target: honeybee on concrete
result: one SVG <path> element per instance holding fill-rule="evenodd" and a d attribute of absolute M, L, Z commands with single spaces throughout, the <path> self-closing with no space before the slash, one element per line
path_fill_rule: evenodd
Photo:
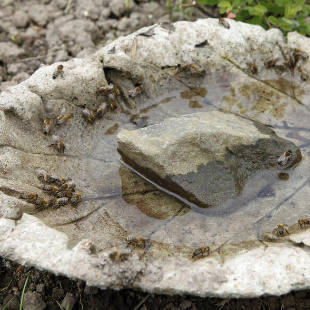
<path fill-rule="evenodd" d="M 135 87 L 135 88 L 128 91 L 129 98 L 130 97 L 132 97 L 133 98 L 143 93 L 142 92 L 142 91 L 140 87 Z"/>
<path fill-rule="evenodd" d="M 285 168 L 288 164 L 290 160 L 291 160 L 293 156 L 293 152 L 290 150 L 285 151 L 277 160 L 278 168 Z"/>
<path fill-rule="evenodd" d="M 187 72 L 193 75 L 200 76 L 204 76 L 206 72 L 205 70 L 199 67 L 195 64 L 184 64 L 186 65 L 182 65 L 178 66 L 178 68 L 177 73 L 186 72 Z"/>
<path fill-rule="evenodd" d="M 52 137 L 53 143 L 49 146 L 53 146 L 57 148 L 58 153 L 63 154 L 64 154 L 65 149 L 65 145 L 63 141 L 59 136 L 53 135 Z"/>
<path fill-rule="evenodd" d="M 290 234 L 289 233 L 289 232 L 287 228 L 286 229 L 287 225 L 285 224 L 278 224 L 276 228 L 272 231 L 273 234 L 279 237 L 283 237 Z"/>
<path fill-rule="evenodd" d="M 35 171 L 37 177 L 41 182 L 45 182 L 45 178 L 47 174 L 46 171 L 39 169 Z"/>
<path fill-rule="evenodd" d="M 275 67 L 277 60 L 277 58 L 271 58 L 267 59 L 264 63 L 264 64 L 266 68 L 270 68 Z"/>
<path fill-rule="evenodd" d="M 110 93 L 114 91 L 114 86 L 113 84 L 109 84 L 106 86 L 102 87 L 101 86 L 99 90 L 105 94 L 106 94 Z"/>
<path fill-rule="evenodd" d="M 93 124 L 95 122 L 96 118 L 96 114 L 92 111 L 90 111 L 90 110 L 86 108 L 82 110 L 82 115 L 83 117 L 88 123 Z"/>
<path fill-rule="evenodd" d="M 67 180 L 61 177 L 56 177 L 58 176 L 46 174 L 45 177 L 45 182 L 49 184 L 55 184 L 59 186 L 60 186 L 66 182 Z"/>
<path fill-rule="evenodd" d="M 76 184 L 71 181 L 64 183 L 60 186 L 59 191 L 63 191 L 68 190 L 72 192 L 75 192 Z"/>
<path fill-rule="evenodd" d="M 47 118 L 43 120 L 43 132 L 45 135 L 49 135 L 51 133 L 53 122 L 51 119 Z"/>
<path fill-rule="evenodd" d="M 299 59 L 303 59 L 301 60 L 305 61 L 309 59 L 309 55 L 305 52 L 304 52 L 299 49 L 294 49 L 294 51 L 292 53 L 293 56 L 296 60 L 297 62 Z"/>
<path fill-rule="evenodd" d="M 45 185 L 47 184 L 44 185 L 40 188 L 44 191 L 45 191 L 50 194 L 55 195 L 56 195 L 57 192 L 59 192 L 59 187 L 58 187 L 54 185 Z"/>
<path fill-rule="evenodd" d="M 226 29 L 230 29 L 230 25 L 226 20 L 225 18 L 219 18 L 219 24 L 223 25 Z"/>
<path fill-rule="evenodd" d="M 54 198 L 52 198 L 48 200 L 48 207 L 52 207 L 56 206 L 56 199 Z"/>
<path fill-rule="evenodd" d="M 109 254 L 109 259 L 110 257 L 111 261 L 115 262 L 120 261 L 124 261 L 128 258 L 129 254 L 128 252 L 122 252 L 118 250 L 116 250 L 114 251 Z"/>
<path fill-rule="evenodd" d="M 73 117 L 72 113 L 66 113 L 66 112 L 65 108 L 63 108 L 59 116 L 56 117 L 56 125 L 58 125 L 58 126 L 66 124 L 68 120 L 72 119 Z"/>
<path fill-rule="evenodd" d="M 61 198 L 66 197 L 71 198 L 73 194 L 72 193 L 72 192 L 68 190 L 63 190 L 65 191 L 59 191 L 56 195 L 57 198 Z"/>
<path fill-rule="evenodd" d="M 205 257 L 210 255 L 211 252 L 210 247 L 206 246 L 208 247 L 202 247 L 195 249 L 192 255 L 192 258 L 198 259 L 199 258 Z"/>
<path fill-rule="evenodd" d="M 63 67 L 64 69 L 63 65 L 59 64 L 61 65 L 58 65 L 52 76 L 53 78 L 54 79 L 55 79 L 59 76 L 63 77 L 64 72 L 63 71 Z"/>
<path fill-rule="evenodd" d="M 307 81 L 309 78 L 309 74 L 305 72 L 301 72 L 301 73 L 300 77 L 302 81 Z"/>
<path fill-rule="evenodd" d="M 26 193 L 21 193 L 19 196 L 20 199 L 23 199 L 30 203 L 35 203 L 36 199 L 37 201 L 38 196 L 39 195 L 33 192 L 28 192 Z"/>
<path fill-rule="evenodd" d="M 56 199 L 55 206 L 60 207 L 66 205 L 70 203 L 70 199 L 67 197 L 61 197 L 63 198 Z"/>
<path fill-rule="evenodd" d="M 258 69 L 256 64 L 255 63 L 251 63 L 247 65 L 249 65 L 249 68 L 252 75 L 253 73 L 253 75 L 258 73 Z"/>
<path fill-rule="evenodd" d="M 34 203 L 36 206 L 45 208 L 49 206 L 49 201 L 46 199 L 38 197 Z"/>
<path fill-rule="evenodd" d="M 148 242 L 148 240 L 140 236 L 135 236 L 137 237 L 132 236 L 128 236 L 126 239 L 127 244 L 138 248 L 145 248 Z"/>
<path fill-rule="evenodd" d="M 308 218 L 302 218 L 298 220 L 298 225 L 300 229 L 301 229 L 305 228 L 310 227 L 310 219 Z"/>
<path fill-rule="evenodd" d="M 280 62 L 281 61 L 276 61 L 275 68 L 281 70 L 279 71 L 283 71 L 287 70 L 288 66 L 288 61 L 287 60 Z"/>
<path fill-rule="evenodd" d="M 97 109 L 96 112 L 96 117 L 98 118 L 102 118 L 106 112 L 107 110 L 107 104 L 105 103 L 101 103 Z"/>
<path fill-rule="evenodd" d="M 80 202 L 81 202 L 82 198 L 82 194 L 78 192 L 74 194 L 71 199 L 71 203 L 74 207 L 75 206 Z"/>

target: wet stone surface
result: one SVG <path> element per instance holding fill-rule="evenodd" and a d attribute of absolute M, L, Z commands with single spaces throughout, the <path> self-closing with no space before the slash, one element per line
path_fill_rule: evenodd
<path fill-rule="evenodd" d="M 193 203 L 202 208 L 222 207 L 227 200 L 233 200 L 242 195 L 242 191 L 248 179 L 260 171 L 271 169 L 275 170 L 289 168 L 301 161 L 301 151 L 292 143 L 287 140 L 277 137 L 271 129 L 258 122 L 254 121 L 232 114 L 216 111 L 205 113 L 201 112 L 176 118 L 167 119 L 162 123 L 133 131 L 123 130 L 118 135 L 118 148 L 123 160 L 139 173 L 167 190 L 184 198 L 189 204 Z M 261 191 L 257 187 L 257 192 Z"/>

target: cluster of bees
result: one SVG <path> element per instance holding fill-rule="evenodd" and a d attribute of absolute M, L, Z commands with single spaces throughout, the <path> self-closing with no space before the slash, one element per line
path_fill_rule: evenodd
<path fill-rule="evenodd" d="M 82 198 L 82 194 L 78 192 L 75 192 L 76 185 L 75 185 L 70 178 L 64 178 L 51 175 L 47 174 L 44 170 L 37 170 L 37 177 L 40 182 L 44 183 L 40 188 L 53 198 L 47 199 L 39 197 L 37 193 L 31 192 L 21 193 L 19 198 L 25 200 L 29 203 L 31 203 L 39 207 L 45 208 L 50 207 L 59 207 L 70 204 L 73 206 L 77 206 L 81 202 Z"/>
<path fill-rule="evenodd" d="M 296 67 L 299 73 L 300 71 L 300 76 L 302 81 L 306 81 L 310 78 L 309 77 L 308 73 L 304 72 L 301 66 L 301 62 L 305 62 L 309 59 L 309 55 L 305 52 L 304 52 L 299 49 L 295 48 L 290 51 L 288 55 L 283 54 L 282 52 L 284 60 L 283 59 L 275 58 L 272 57 L 265 60 L 264 65 L 267 69 L 275 68 L 281 71 L 290 70 L 292 73 Z M 254 63 L 249 63 L 248 65 L 250 73 L 254 75 L 258 74 L 258 69 L 256 64 Z"/>
<path fill-rule="evenodd" d="M 104 87 L 100 87 L 98 91 L 101 94 L 103 94 L 107 103 L 104 102 L 100 104 L 96 110 L 92 110 L 85 107 L 82 111 L 82 116 L 89 124 L 93 124 L 97 119 L 101 119 L 109 109 L 113 111 L 114 110 L 118 107 L 118 96 L 120 96 L 120 91 L 115 85 L 111 84 L 108 85 Z"/>
<path fill-rule="evenodd" d="M 73 117 L 72 113 L 66 113 L 65 109 L 63 109 L 61 113 L 55 119 L 49 118 L 45 118 L 43 121 L 43 132 L 46 136 L 51 134 L 53 129 L 57 126 L 57 127 L 65 125 L 69 120 L 73 118 Z M 50 144 L 50 146 L 55 147 L 59 154 L 64 154 L 65 149 L 65 145 L 63 141 L 60 137 L 56 135 L 52 135 L 52 144 Z"/>

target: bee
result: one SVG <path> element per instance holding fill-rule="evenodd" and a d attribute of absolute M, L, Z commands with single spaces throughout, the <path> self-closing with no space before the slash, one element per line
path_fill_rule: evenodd
<path fill-rule="evenodd" d="M 67 197 L 61 197 L 63 198 L 56 199 L 55 206 L 60 207 L 66 205 L 70 203 L 70 199 Z"/>
<path fill-rule="evenodd" d="M 61 126 L 59 125 L 64 125 L 66 124 L 68 120 L 72 119 L 73 117 L 72 113 L 65 113 L 65 109 L 63 109 L 60 115 L 56 117 L 56 125 Z"/>
<path fill-rule="evenodd" d="M 51 119 L 47 118 L 43 120 L 43 132 L 45 135 L 49 135 L 51 133 L 53 122 Z"/>
<path fill-rule="evenodd" d="M 272 231 L 272 235 L 273 234 L 279 237 L 283 237 L 290 234 L 289 233 L 289 232 L 286 227 L 288 226 L 285 224 L 278 224 L 276 228 Z"/>
<path fill-rule="evenodd" d="M 108 49 L 108 54 L 115 54 L 116 48 L 115 46 L 113 47 L 109 50 Z"/>
<path fill-rule="evenodd" d="M 123 261 L 127 260 L 127 259 L 129 255 L 129 253 L 127 252 L 122 252 L 118 250 L 114 250 L 116 251 L 111 252 L 109 255 L 110 260 L 114 262 L 119 261 Z"/>
<path fill-rule="evenodd" d="M 210 44 L 209 43 L 208 40 L 205 40 L 197 44 L 195 44 L 195 48 L 201 48 L 206 46 Z"/>
<path fill-rule="evenodd" d="M 129 97 L 132 97 L 133 98 L 141 94 L 142 92 L 141 88 L 139 87 L 135 87 L 135 88 L 128 91 Z"/>
<path fill-rule="evenodd" d="M 192 255 L 192 258 L 198 259 L 199 258 L 205 257 L 210 255 L 211 251 L 210 252 L 210 247 L 201 247 L 196 249 L 195 249 Z"/>
<path fill-rule="evenodd" d="M 227 20 L 224 19 L 226 18 L 219 18 L 219 24 L 223 25 L 226 29 L 230 29 L 230 25 L 227 21 Z"/>
<path fill-rule="evenodd" d="M 293 156 L 293 152 L 290 150 L 285 151 L 277 160 L 278 168 L 286 168 L 290 160 L 291 160 Z"/>
<path fill-rule="evenodd" d="M 74 207 L 75 206 L 80 202 L 81 202 L 82 198 L 82 194 L 78 192 L 74 194 L 71 199 L 71 203 Z"/>
<path fill-rule="evenodd" d="M 120 94 L 120 90 L 116 87 L 114 85 L 114 94 L 117 96 L 121 95 Z"/>
<path fill-rule="evenodd" d="M 64 143 L 59 136 L 53 135 L 52 137 L 53 143 L 49 146 L 53 146 L 56 147 L 57 151 L 59 152 L 57 153 L 64 154 L 65 149 L 65 145 Z"/>
<path fill-rule="evenodd" d="M 255 75 L 256 74 L 258 73 L 258 69 L 256 64 L 254 63 L 248 64 L 249 66 L 249 67 L 251 74 Z"/>
<path fill-rule="evenodd" d="M 36 175 L 39 180 L 39 181 L 44 182 L 45 182 L 45 176 L 47 175 L 46 171 L 39 169 L 38 168 L 35 172 Z"/>
<path fill-rule="evenodd" d="M 88 123 L 93 124 L 95 122 L 96 118 L 96 114 L 92 111 L 90 111 L 90 110 L 86 108 L 82 110 L 82 115 L 83 117 Z"/>
<path fill-rule="evenodd" d="M 298 56 L 297 58 L 294 52 L 291 52 L 289 55 L 288 59 L 285 62 L 288 68 L 292 70 L 294 69 L 298 61 Z"/>
<path fill-rule="evenodd" d="M 276 60 L 275 68 L 280 69 L 278 70 L 285 71 L 288 67 L 288 62 L 287 60 L 285 61 L 281 61 L 283 62 L 277 61 Z"/>
<path fill-rule="evenodd" d="M 48 200 L 48 207 L 52 207 L 56 205 L 56 199 L 54 198 L 52 198 Z"/>
<path fill-rule="evenodd" d="M 68 190 L 72 192 L 75 192 L 76 184 L 71 181 L 69 182 L 64 183 L 60 186 L 59 191 L 63 191 Z"/>
<path fill-rule="evenodd" d="M 296 63 L 299 59 L 303 59 L 301 60 L 305 61 L 309 59 L 309 55 L 305 52 L 304 52 L 299 49 L 294 49 L 294 52 L 293 50 L 292 54 L 296 60 Z"/>
<path fill-rule="evenodd" d="M 154 35 L 155 33 L 154 28 L 155 27 L 151 28 L 146 31 L 139 33 L 138 35 L 149 37 Z"/>
<path fill-rule="evenodd" d="M 195 64 L 185 64 L 187 65 L 182 65 L 178 67 L 177 73 L 186 72 L 188 72 L 194 75 L 203 76 L 204 76 L 206 72 L 202 69 L 200 68 Z"/>
<path fill-rule="evenodd" d="M 148 241 L 144 238 L 140 236 L 135 237 L 133 236 L 128 236 L 126 239 L 127 244 L 132 246 L 134 247 L 141 248 L 145 248 Z"/>
<path fill-rule="evenodd" d="M 168 30 L 169 33 L 173 32 L 174 30 L 175 32 L 175 28 L 173 24 L 169 22 L 161 22 L 160 25 L 161 27 L 167 30 Z"/>
<path fill-rule="evenodd" d="M 276 58 L 271 58 L 267 59 L 264 63 L 264 64 L 266 68 L 270 68 L 275 67 L 276 63 L 278 59 Z"/>
<path fill-rule="evenodd" d="M 97 108 L 96 113 L 96 117 L 98 118 L 102 118 L 106 112 L 107 110 L 107 104 L 105 103 L 101 103 L 99 107 Z"/>
<path fill-rule="evenodd" d="M 310 227 L 310 219 L 306 218 L 302 218 L 298 220 L 298 225 L 300 229 Z"/>
<path fill-rule="evenodd" d="M 19 198 L 25 200 L 30 203 L 35 203 L 35 202 L 38 198 L 38 194 L 37 194 L 33 192 L 29 192 L 25 193 L 21 193 L 19 196 Z"/>
<path fill-rule="evenodd" d="M 305 72 L 301 72 L 301 76 L 300 77 L 302 81 L 307 81 L 309 78 L 309 74 Z"/>
<path fill-rule="evenodd" d="M 113 94 L 109 94 L 108 97 L 109 107 L 111 110 L 115 110 L 118 106 L 118 102 L 114 93 Z"/>
<path fill-rule="evenodd" d="M 72 192 L 68 190 L 63 190 L 65 191 L 61 191 L 57 192 L 56 196 L 57 198 L 61 198 L 66 197 L 71 198 L 73 194 L 72 193 Z"/>
<path fill-rule="evenodd" d="M 66 182 L 67 180 L 63 178 L 60 177 L 60 178 L 54 175 L 45 174 L 44 178 L 44 182 L 48 183 L 49 184 L 55 184 L 59 186 L 60 186 Z"/>
<path fill-rule="evenodd" d="M 105 94 L 106 94 L 110 93 L 114 91 L 114 85 L 112 84 L 108 84 L 107 86 L 101 87 L 98 89 Z"/>
<path fill-rule="evenodd" d="M 289 178 L 289 174 L 282 172 L 278 174 L 278 178 L 281 180 L 287 181 Z"/>
<path fill-rule="evenodd" d="M 35 205 L 39 207 L 43 207 L 44 208 L 49 206 L 49 201 L 46 199 L 38 197 L 34 203 Z"/>
<path fill-rule="evenodd" d="M 44 185 L 40 188 L 44 191 L 48 192 L 49 194 L 56 195 L 57 192 L 59 192 L 59 187 L 52 185 Z"/>
<path fill-rule="evenodd" d="M 58 65 L 52 76 L 53 79 L 55 79 L 59 76 L 63 77 L 64 72 L 63 71 L 63 67 L 64 69 L 63 65 Z"/>

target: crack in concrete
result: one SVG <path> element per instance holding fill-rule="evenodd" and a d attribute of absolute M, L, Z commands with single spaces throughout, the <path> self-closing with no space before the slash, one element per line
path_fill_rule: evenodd
<path fill-rule="evenodd" d="M 68 221 L 62 223 L 58 223 L 53 225 L 50 226 L 52 227 L 56 227 L 63 226 L 79 222 L 80 221 L 87 218 L 94 213 L 98 211 L 106 205 L 104 204 L 100 206 L 91 211 L 84 215 Z"/>
<path fill-rule="evenodd" d="M 14 146 L 7 144 L 2 144 L 1 143 L 0 148 L 11 148 L 18 151 L 28 154 L 33 155 L 38 155 L 54 157 L 64 157 L 76 159 L 88 159 L 92 160 L 97 161 L 108 163 L 117 162 L 116 160 L 107 160 L 102 158 L 98 158 L 93 156 L 86 155 L 82 155 L 62 154 L 57 154 L 45 153 L 35 152 L 31 152 L 28 150 L 23 149 L 19 147 Z"/>

